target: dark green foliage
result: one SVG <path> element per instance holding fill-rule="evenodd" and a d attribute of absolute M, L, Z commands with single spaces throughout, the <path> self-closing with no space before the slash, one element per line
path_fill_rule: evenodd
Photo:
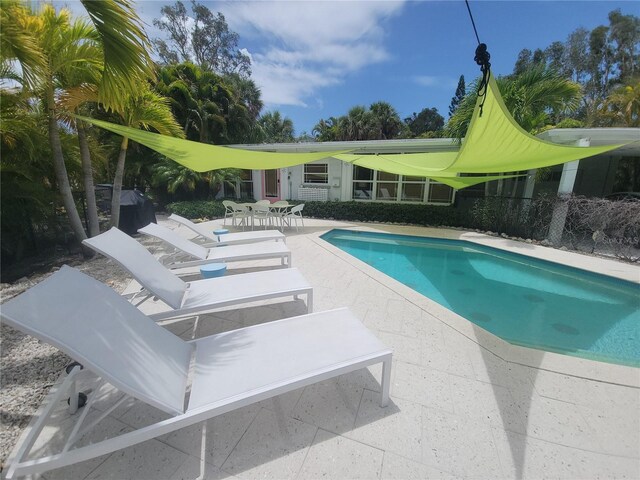
<path fill-rule="evenodd" d="M 464 226 L 466 215 L 453 207 L 415 204 L 395 204 L 379 202 L 370 203 L 350 201 L 348 202 L 305 202 L 303 214 L 306 217 L 365 222 L 396 223 L 430 226 Z M 166 206 L 168 212 L 177 214 L 191 219 L 200 218 L 219 218 L 224 216 L 224 208 L 221 201 L 194 201 L 192 202 L 176 202 Z"/>
<path fill-rule="evenodd" d="M 464 98 L 466 94 L 466 87 L 465 82 L 464 75 L 461 75 L 459 79 L 457 87 L 454 96 L 451 101 L 449 108 L 449 116 L 453 115 L 457 109 L 459 104 Z"/>
<path fill-rule="evenodd" d="M 352 107 L 347 114 L 338 118 L 334 117 L 325 120 L 321 119 L 315 126 L 312 132 L 318 141 L 341 141 L 364 140 L 377 140 L 397 138 L 403 133 L 403 124 L 396 110 L 387 102 L 380 101 L 371 104 L 369 108 L 360 105 Z"/>
<path fill-rule="evenodd" d="M 428 132 L 436 132 L 441 131 L 444 125 L 444 118 L 439 114 L 437 109 L 435 108 L 424 108 L 421 112 L 417 114 L 414 112 L 411 117 L 406 118 L 404 121 L 413 136 L 418 137 L 422 136 Z"/>
<path fill-rule="evenodd" d="M 352 221 L 408 224 L 430 226 L 463 226 L 465 215 L 453 207 L 416 204 L 399 204 L 379 202 L 360 202 L 350 201 L 348 202 L 305 202 L 303 213 L 307 217 Z"/>
<path fill-rule="evenodd" d="M 258 124 L 261 128 L 263 136 L 264 134 L 263 141 L 266 143 L 290 143 L 294 141 L 294 128 L 292 120 L 287 117 L 283 117 L 279 111 L 277 110 L 271 112 L 267 112 L 258 119 Z"/>
<path fill-rule="evenodd" d="M 496 197 L 477 198 L 468 212 L 466 228 L 473 228 L 511 236 L 541 240 L 546 237 L 548 227 L 553 207 L 547 200 L 541 197 L 534 200 L 529 199 Z"/>
<path fill-rule="evenodd" d="M 520 74 L 495 78 L 506 107 L 520 126 L 529 132 L 533 132 L 549 123 L 550 117 L 549 112 L 566 112 L 575 111 L 579 104 L 581 94 L 579 85 L 561 76 L 553 70 L 541 64 L 533 64 Z M 444 132 L 449 136 L 460 139 L 465 135 L 473 113 L 477 97 L 478 78 L 472 84 L 468 94 L 460 104 L 456 112 L 449 120 Z"/>
<path fill-rule="evenodd" d="M 182 202 L 177 202 L 166 205 L 167 212 L 179 215 L 189 219 L 218 218 L 224 217 L 225 208 L 222 204 L 222 201 L 184 201 Z"/>

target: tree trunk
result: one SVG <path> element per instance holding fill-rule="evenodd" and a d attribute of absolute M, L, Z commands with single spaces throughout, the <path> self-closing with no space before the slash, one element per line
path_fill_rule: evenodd
<path fill-rule="evenodd" d="M 91 161 L 84 122 L 77 120 L 77 130 L 83 174 L 83 181 L 87 206 L 88 228 L 90 238 L 100 234 L 94 185 L 93 178 L 93 174 Z"/>
<path fill-rule="evenodd" d="M 126 156 L 128 145 L 128 138 L 124 137 L 121 144 L 121 148 L 119 153 L 117 165 L 113 183 L 111 210 L 111 226 L 118 227 L 119 223 L 120 207 L 120 196 L 122 188 L 123 179 Z"/>
<path fill-rule="evenodd" d="M 53 88 L 49 85 L 47 93 L 47 102 L 48 130 L 50 145 L 52 150 L 53 162 L 57 183 L 70 224 L 77 240 L 81 242 L 87 237 L 74 201 L 71 189 L 65 164 L 55 111 L 55 104 Z"/>

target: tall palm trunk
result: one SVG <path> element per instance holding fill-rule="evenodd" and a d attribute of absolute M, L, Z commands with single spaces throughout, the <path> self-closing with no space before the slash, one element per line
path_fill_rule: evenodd
<path fill-rule="evenodd" d="M 84 122 L 78 120 L 76 125 L 77 129 L 80 152 L 83 174 L 83 183 L 85 191 L 85 195 L 87 206 L 88 224 L 89 236 L 93 237 L 99 234 L 99 222 L 98 218 L 93 176 L 92 166 Z"/>
<path fill-rule="evenodd" d="M 113 183 L 111 210 L 111 226 L 118 227 L 119 223 L 120 207 L 120 196 L 122 188 L 126 156 L 128 145 L 128 138 L 124 137 L 121 144 L 121 148 L 119 153 L 117 165 Z"/>
<path fill-rule="evenodd" d="M 53 154 L 53 163 L 59 190 L 62 197 L 64 206 L 72 229 L 76 238 L 80 242 L 87 238 L 86 234 L 76 207 L 73 197 L 65 164 L 55 111 L 54 105 L 55 105 L 53 88 L 51 85 L 47 87 L 46 99 L 47 103 L 48 129 L 50 144 Z"/>

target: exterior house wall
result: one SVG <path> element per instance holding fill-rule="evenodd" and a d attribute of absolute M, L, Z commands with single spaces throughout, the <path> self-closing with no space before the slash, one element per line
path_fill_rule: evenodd
<path fill-rule="evenodd" d="M 293 200 L 299 200 L 298 195 L 298 186 L 304 186 L 314 188 L 323 188 L 328 190 L 328 200 L 347 200 L 351 198 L 343 196 L 343 190 L 344 181 L 343 174 L 343 161 L 336 159 L 325 159 L 310 163 L 315 164 L 328 164 L 328 184 L 304 183 L 304 165 L 299 165 L 283 169 L 285 172 L 282 177 L 287 185 L 289 192 L 289 197 L 283 197 Z"/>

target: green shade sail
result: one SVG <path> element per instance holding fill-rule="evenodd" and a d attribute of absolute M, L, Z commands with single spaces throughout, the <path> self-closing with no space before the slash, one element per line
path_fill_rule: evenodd
<path fill-rule="evenodd" d="M 501 180 L 511 178 L 527 176 L 524 174 L 512 174 L 510 175 L 502 175 L 480 176 L 454 177 L 441 177 L 433 176 L 427 177 L 433 180 L 447 185 L 455 189 L 459 190 L 470 186 L 495 180 Z"/>
<path fill-rule="evenodd" d="M 490 76 L 487 93 L 482 116 L 480 116 L 479 104 L 483 99 L 479 97 L 475 107 L 470 125 L 457 157 L 445 170 L 452 172 L 479 173 L 520 171 L 557 165 L 589 157 L 615 149 L 622 145 L 613 145 L 593 147 L 583 147 L 559 145 L 539 139 L 522 129 L 513 118 L 504 103 L 494 78 Z"/>
<path fill-rule="evenodd" d="M 441 176 L 456 176 L 456 173 L 447 174 L 447 172 L 442 172 L 457 158 L 458 152 L 452 152 L 413 153 L 403 154 L 343 154 L 335 155 L 334 157 L 346 162 L 372 169 L 386 171 L 390 173 L 397 173 L 405 175 L 422 176 L 428 176 L 428 174 L 436 172 L 441 174 Z M 398 170 L 393 171 L 389 169 Z"/>
<path fill-rule="evenodd" d="M 257 170 L 282 168 L 306 163 L 343 153 L 346 151 L 302 153 L 280 153 L 243 150 L 191 141 L 163 135 L 81 116 L 77 116 L 77 118 L 128 138 L 156 151 L 192 170 L 202 172 L 226 168 L 253 169 Z"/>
<path fill-rule="evenodd" d="M 347 151 L 303 153 L 280 153 L 243 150 L 180 139 L 85 117 L 78 118 L 135 141 L 156 151 L 195 171 L 202 172 L 224 168 L 234 168 L 264 170 L 288 167 L 332 157 L 366 168 L 404 175 L 426 177 L 458 189 L 493 180 L 517 177 L 523 175 L 496 175 L 495 172 L 515 172 L 556 165 L 597 155 L 617 148 L 622 145 L 583 147 L 559 145 L 539 139 L 523 130 L 515 121 L 505 106 L 494 78 L 490 76 L 481 117 L 479 105 L 483 98 L 478 98 L 467 134 L 459 151 L 402 154 L 352 155 Z M 493 173 L 493 175 L 459 177 L 460 173 Z"/>
<path fill-rule="evenodd" d="M 398 154 L 363 155 L 347 154 L 334 155 L 336 158 L 349 163 L 374 170 L 378 170 L 396 174 L 422 177 L 426 177 L 456 189 L 460 189 L 489 181 L 524 176 L 522 175 L 500 175 L 465 177 L 459 177 L 457 173 L 443 170 L 441 166 L 449 164 L 456 158 L 459 152 L 436 152 L 432 153 Z"/>

